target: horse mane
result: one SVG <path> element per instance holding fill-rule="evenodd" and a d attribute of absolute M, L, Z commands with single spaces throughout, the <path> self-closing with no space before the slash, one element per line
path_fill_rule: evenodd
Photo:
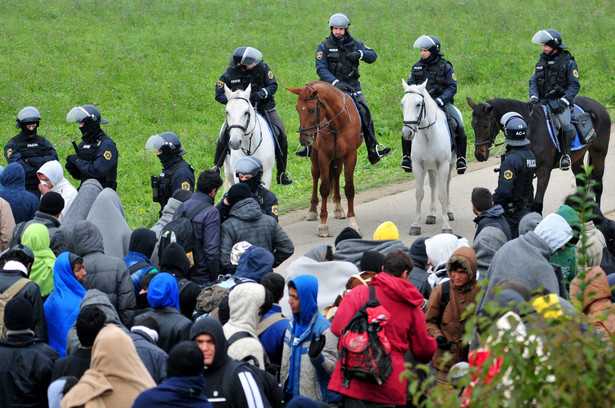
<path fill-rule="evenodd" d="M 502 98 L 494 98 L 486 101 L 479 105 L 487 104 L 493 107 L 493 114 L 496 118 L 499 121 L 502 116 L 506 113 L 511 112 L 516 112 L 520 114 L 524 119 L 527 123 L 529 121 L 531 113 L 527 103 L 519 100 L 514 99 Z"/>

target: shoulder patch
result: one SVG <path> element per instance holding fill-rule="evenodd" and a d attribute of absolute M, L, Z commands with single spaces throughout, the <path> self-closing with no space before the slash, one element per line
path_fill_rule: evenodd
<path fill-rule="evenodd" d="M 366 49 L 370 50 L 372 49 L 368 46 L 365 46 Z"/>
<path fill-rule="evenodd" d="M 316 55 L 316 58 L 319 60 L 321 60 L 323 55 L 323 52 L 322 51 L 318 51 Z"/>
<path fill-rule="evenodd" d="M 274 76 L 271 70 L 269 70 L 267 74 L 267 75 L 269 79 L 273 79 Z"/>
<path fill-rule="evenodd" d="M 112 156 L 112 155 L 111 151 L 108 150 L 104 152 L 103 157 L 107 160 L 111 160 Z"/>
<path fill-rule="evenodd" d="M 579 74 L 578 70 L 574 69 L 573 71 L 573 75 L 575 78 L 579 78 Z"/>
<path fill-rule="evenodd" d="M 12 154 L 13 151 L 12 148 L 9 148 L 6 152 L 6 154 L 5 152 L 7 158 L 10 158 Z"/>
<path fill-rule="evenodd" d="M 451 76 L 452 76 L 452 79 L 456 82 L 457 80 L 456 75 L 457 74 L 453 72 Z"/>
<path fill-rule="evenodd" d="M 190 183 L 186 181 L 181 184 L 181 189 L 190 191 Z"/>
<path fill-rule="evenodd" d="M 513 175 L 513 172 L 510 170 L 506 170 L 503 175 L 503 177 L 507 180 L 508 180 L 512 179 Z"/>
<path fill-rule="evenodd" d="M 221 80 L 218 80 L 217 84 L 215 85 L 219 88 L 223 88 L 224 84 Z"/>
<path fill-rule="evenodd" d="M 275 205 L 271 207 L 271 211 L 274 215 L 278 216 L 279 214 L 279 210 L 278 205 Z"/>

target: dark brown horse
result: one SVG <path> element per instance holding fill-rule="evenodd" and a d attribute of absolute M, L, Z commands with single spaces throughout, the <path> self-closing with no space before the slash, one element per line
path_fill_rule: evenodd
<path fill-rule="evenodd" d="M 313 181 L 313 187 L 307 221 L 317 220 L 318 197 L 317 192 L 319 178 L 322 201 L 319 224 L 317 234 L 322 237 L 329 237 L 327 221 L 327 199 L 333 187 L 334 218 L 345 218 L 344 212 L 341 206 L 340 183 L 340 175 L 343 168 L 345 181 L 344 189 L 348 204 L 348 216 L 350 227 L 359 232 L 354 213 L 354 173 L 357 157 L 357 151 L 362 142 L 360 116 L 350 96 L 328 83 L 319 81 L 308 83 L 300 88 L 286 88 L 299 96 L 296 108 L 300 118 L 299 139 L 301 146 L 312 146 L 311 161 L 311 170 Z"/>
<path fill-rule="evenodd" d="M 539 104 L 535 106 L 521 101 L 510 99 L 494 99 L 481 103 L 477 103 L 470 98 L 466 98 L 469 105 L 473 110 L 472 123 L 475 134 L 475 156 L 478 161 L 486 161 L 495 138 L 501 129 L 500 120 L 505 113 L 512 111 L 520 113 L 528 125 L 527 137 L 531 142 L 529 146 L 537 160 L 537 187 L 533 207 L 534 211 L 542 212 L 544 195 L 550 178 L 551 169 L 559 167 L 559 154 L 551 141 L 545 120 L 545 113 Z M 574 103 L 578 105 L 586 112 L 590 114 L 597 137 L 591 144 L 572 152 L 571 157 L 573 171 L 575 175 L 581 173 L 584 162 L 585 153 L 589 150 L 589 164 L 594 167 L 589 177 L 597 183 L 593 188 L 597 203 L 600 204 L 603 187 L 602 182 L 605 166 L 605 160 L 608 150 L 610 135 L 611 119 L 605 107 L 596 101 L 590 98 L 580 96 L 575 98 Z M 582 185 L 582 181 L 576 178 L 577 187 Z"/>

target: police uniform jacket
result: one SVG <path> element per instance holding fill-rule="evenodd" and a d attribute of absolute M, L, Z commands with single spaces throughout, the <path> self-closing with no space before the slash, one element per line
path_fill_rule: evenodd
<path fill-rule="evenodd" d="M 224 92 L 224 83 L 231 91 L 235 91 L 239 89 L 244 90 L 251 84 L 251 92 L 250 99 L 253 105 L 258 102 L 259 110 L 271 110 L 275 108 L 276 104 L 273 95 L 277 92 L 278 85 L 273 73 L 265 62 L 263 60 L 252 69 L 243 71 L 239 69 L 229 67 L 222 75 L 216 85 L 215 99 L 222 104 L 227 104 L 228 100 Z M 262 88 L 267 94 L 265 99 L 261 100 L 256 96 Z"/>
<path fill-rule="evenodd" d="M 419 85 L 428 79 L 427 90 L 433 100 L 440 99 L 443 105 L 449 103 L 454 104 L 454 97 L 457 92 L 457 84 L 455 72 L 451 63 L 440 56 L 426 60 L 421 59 L 413 65 L 411 73 L 407 81 L 408 85 Z"/>
<path fill-rule="evenodd" d="M 176 156 L 163 163 L 163 169 L 159 176 L 160 189 L 164 183 L 165 188 L 170 187 L 170 191 L 165 192 L 164 197 L 164 202 L 160 202 L 164 206 L 175 191 L 181 189 L 193 192 L 195 179 L 194 176 L 194 168 L 181 156 Z M 162 190 L 159 194 L 163 195 Z"/>
<path fill-rule="evenodd" d="M 571 104 L 581 88 L 580 87 L 578 67 L 574 59 L 568 51 L 561 50 L 554 56 L 542 53 L 529 82 L 529 92 L 530 98 L 534 96 L 539 98 L 540 102 L 547 102 L 554 108 L 560 98 L 564 98 Z"/>
<path fill-rule="evenodd" d="M 361 91 L 361 85 L 358 80 L 360 76 L 358 69 L 360 60 L 370 64 L 376 61 L 377 55 L 374 50 L 365 46 L 362 42 L 355 39 L 347 32 L 344 39 L 340 44 L 332 34 L 318 46 L 316 54 L 316 67 L 317 73 L 321 80 L 335 85 L 339 82 L 350 85 L 358 91 Z M 361 58 L 355 62 L 348 60 L 347 55 L 354 51 L 360 51 L 362 54 Z"/>
<path fill-rule="evenodd" d="M 26 176 L 25 186 L 28 191 L 38 191 L 37 187 L 39 183 L 37 175 L 37 171 L 45 162 L 59 159 L 56 151 L 52 145 L 46 138 L 36 135 L 32 137 L 27 137 L 22 132 L 9 140 L 4 149 L 4 154 L 8 164 L 15 162 L 21 165 L 24 169 Z"/>
<path fill-rule="evenodd" d="M 118 156 L 118 151 L 116 145 L 113 140 L 106 135 L 101 129 L 100 132 L 96 138 L 86 140 L 82 140 L 78 147 L 79 149 L 78 155 L 79 159 L 75 164 L 81 174 L 81 182 L 91 178 L 97 179 L 103 187 L 107 187 L 116 188 Z"/>
<path fill-rule="evenodd" d="M 498 185 L 493 195 L 493 200 L 495 204 L 500 204 L 506 212 L 515 212 L 520 210 L 529 208 L 533 201 L 533 187 L 532 182 L 536 167 L 536 159 L 527 145 L 523 147 L 511 149 L 507 154 L 505 159 L 500 168 Z"/>

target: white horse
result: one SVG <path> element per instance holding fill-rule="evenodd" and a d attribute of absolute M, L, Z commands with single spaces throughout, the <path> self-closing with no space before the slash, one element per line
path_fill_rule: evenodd
<path fill-rule="evenodd" d="M 426 219 L 426 224 L 436 224 L 436 199 L 435 195 L 437 186 L 438 196 L 442 209 L 443 233 L 453 233 L 449 221 L 454 221 L 454 216 L 450 207 L 449 186 L 456 160 L 456 153 L 452 152 L 450 136 L 445 113 L 440 109 L 426 90 L 427 81 L 420 85 L 408 85 L 403 79 L 402 82 L 405 93 L 401 101 L 403 112 L 403 122 L 402 137 L 407 140 L 413 140 L 411 156 L 413 170 L 416 182 L 416 215 L 411 226 L 410 235 L 421 235 L 420 221 L 421 217 L 421 206 L 424 195 L 424 188 L 425 170 L 428 174 L 431 191 L 431 200 L 429 214 Z"/>
<path fill-rule="evenodd" d="M 263 165 L 263 172 L 262 181 L 266 188 L 270 187 L 275 159 L 275 149 L 272 131 L 266 120 L 256 111 L 250 102 L 251 84 L 245 91 L 239 90 L 233 92 L 225 84 L 224 89 L 228 101 L 226 107 L 226 121 L 229 134 L 229 145 L 232 151 L 226 158 L 224 163 L 226 180 L 225 185 L 225 191 L 232 185 L 238 182 L 235 172 L 235 163 L 240 157 L 249 156 L 257 157 Z"/>

